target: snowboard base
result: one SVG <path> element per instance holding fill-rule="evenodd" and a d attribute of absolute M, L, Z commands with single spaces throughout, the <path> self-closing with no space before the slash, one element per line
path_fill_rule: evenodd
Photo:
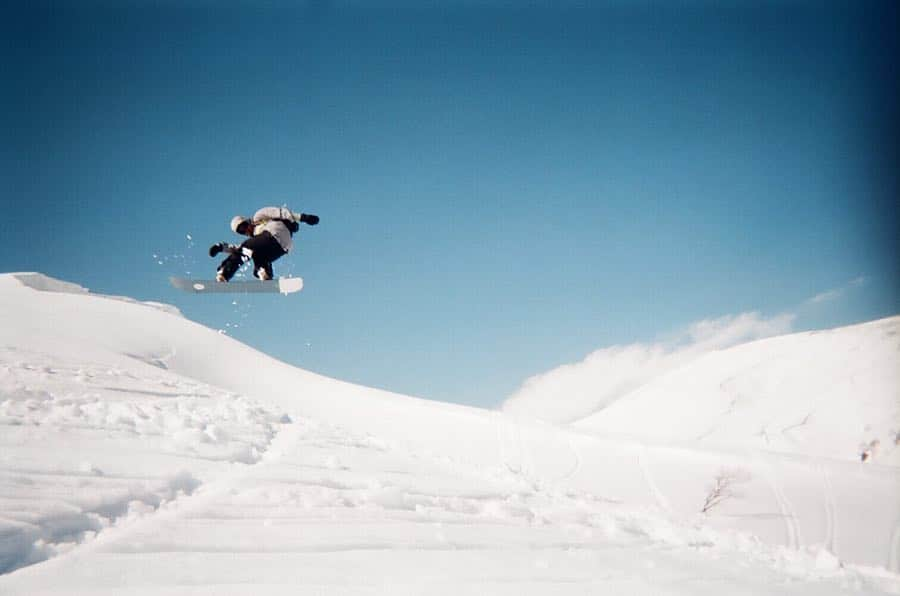
<path fill-rule="evenodd" d="M 286 295 L 292 293 L 299 292 L 303 287 L 303 279 L 298 277 L 286 278 L 280 278 L 276 280 L 248 280 L 224 282 L 218 282 L 213 279 L 192 279 L 180 277 L 170 277 L 170 281 L 173 286 L 184 291 L 195 293 L 278 293 Z"/>

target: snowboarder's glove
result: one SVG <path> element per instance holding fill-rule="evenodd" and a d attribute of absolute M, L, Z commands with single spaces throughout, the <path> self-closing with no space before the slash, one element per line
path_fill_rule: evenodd
<path fill-rule="evenodd" d="M 209 253 L 210 257 L 214 257 L 220 253 L 224 250 L 224 243 L 219 243 L 212 245 L 209 249 Z"/>
<path fill-rule="evenodd" d="M 319 222 L 319 217 L 315 215 L 307 214 L 300 214 L 300 221 L 309 225 L 317 225 Z"/>

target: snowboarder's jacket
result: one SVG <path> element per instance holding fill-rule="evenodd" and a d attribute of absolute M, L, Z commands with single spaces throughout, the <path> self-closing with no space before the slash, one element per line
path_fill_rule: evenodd
<path fill-rule="evenodd" d="M 289 209 L 281 207 L 265 207 L 258 210 L 252 218 L 253 235 L 257 236 L 267 231 L 274 237 L 285 252 L 289 252 L 293 247 L 292 234 L 298 231 L 299 227 L 297 223 L 301 218 L 301 213 L 292 213 Z"/>

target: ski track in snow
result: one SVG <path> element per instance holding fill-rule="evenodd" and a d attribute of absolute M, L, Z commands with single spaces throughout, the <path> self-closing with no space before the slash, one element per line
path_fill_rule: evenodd
<path fill-rule="evenodd" d="M 838 509 L 829 472 L 824 466 L 820 466 L 820 472 L 822 477 L 823 487 L 823 503 L 825 510 L 826 521 L 825 540 L 825 547 L 836 556 L 840 556 L 838 538 L 838 522 L 837 513 Z"/>
<path fill-rule="evenodd" d="M 522 464 L 523 476 L 531 483 L 540 483 L 541 477 L 533 459 L 532 450 L 530 446 L 533 442 L 529 440 L 527 432 L 528 426 L 521 424 L 517 424 L 512 420 L 512 425 L 514 429 L 518 449 L 522 456 Z"/>
<path fill-rule="evenodd" d="M 887 569 L 895 573 L 900 573 L 900 520 L 895 524 L 892 536 L 888 564 Z"/>
<path fill-rule="evenodd" d="M 512 471 L 509 461 L 508 450 L 508 438 L 507 423 L 504 416 L 499 412 L 495 412 L 493 415 L 498 451 L 499 460 L 503 466 L 507 468 L 507 470 Z"/>
<path fill-rule="evenodd" d="M 638 450 L 637 457 L 637 462 L 642 474 L 642 476 L 657 505 L 664 511 L 668 513 L 672 513 L 672 508 L 668 500 L 664 495 L 654 480 L 647 461 L 647 448 L 643 447 Z"/>
<path fill-rule="evenodd" d="M 799 550 L 801 543 L 797 519 L 791 506 L 780 485 L 777 475 L 777 470 L 773 462 L 765 460 L 760 456 L 758 460 L 762 465 L 765 472 L 764 474 L 767 480 L 780 512 L 785 528 L 785 532 L 788 545 L 792 550 Z"/>
<path fill-rule="evenodd" d="M 572 467 L 559 479 L 562 481 L 570 480 L 578 475 L 582 468 L 582 458 L 578 448 L 575 444 L 575 439 L 572 435 L 567 438 L 567 444 L 572 454 L 573 460 Z"/>
<path fill-rule="evenodd" d="M 495 416 L 499 449 L 500 460 L 504 467 L 511 473 L 517 476 L 523 477 L 527 476 L 525 456 L 518 425 L 498 411 Z"/>

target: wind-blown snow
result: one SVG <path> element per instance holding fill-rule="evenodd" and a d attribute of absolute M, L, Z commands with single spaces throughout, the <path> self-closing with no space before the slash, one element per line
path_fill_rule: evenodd
<path fill-rule="evenodd" d="M 160 309 L 77 291 L 45 291 L 9 275 L 0 276 L 0 563 L 0 594 L 130 593 L 549 594 L 783 594 L 900 593 L 900 494 L 897 467 L 809 455 L 785 455 L 746 446 L 737 449 L 621 438 L 530 421 L 504 413 L 426 401 L 340 382 L 286 365 L 218 333 Z"/>
<path fill-rule="evenodd" d="M 518 391 L 505 401 L 502 407 L 504 411 L 530 416 L 550 422 L 567 423 L 583 418 L 611 404 L 646 383 L 707 353 L 749 341 L 789 332 L 794 316 L 787 314 L 766 318 L 755 312 L 697 322 L 668 340 L 650 344 L 639 343 L 605 348 L 593 352 L 580 362 L 561 366 L 545 373 L 529 378 Z"/>

